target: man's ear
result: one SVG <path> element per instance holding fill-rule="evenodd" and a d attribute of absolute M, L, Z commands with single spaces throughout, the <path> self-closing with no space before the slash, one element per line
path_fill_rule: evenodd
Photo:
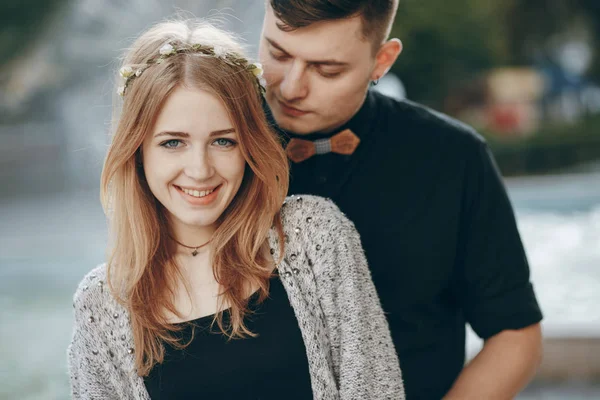
<path fill-rule="evenodd" d="M 402 51 L 403 47 L 402 42 L 398 39 L 394 38 L 389 40 L 382 45 L 378 51 L 376 55 L 376 62 L 375 67 L 372 73 L 371 80 L 377 80 L 384 76 L 389 70 L 392 66 Z"/>

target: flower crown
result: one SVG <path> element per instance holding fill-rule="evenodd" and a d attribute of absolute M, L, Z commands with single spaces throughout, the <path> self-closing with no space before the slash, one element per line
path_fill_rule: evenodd
<path fill-rule="evenodd" d="M 128 86 L 132 80 L 139 76 L 149 67 L 153 64 L 159 64 L 169 57 L 179 53 L 196 53 L 205 55 L 215 57 L 230 65 L 240 67 L 247 71 L 252 72 L 255 79 L 258 92 L 263 96 L 265 92 L 266 82 L 263 76 L 263 71 L 261 63 L 250 63 L 247 59 L 235 52 L 230 52 L 226 49 L 220 46 L 215 46 L 196 44 L 186 47 L 179 48 L 168 42 L 160 48 L 158 57 L 150 60 L 144 65 L 136 68 L 127 65 L 122 67 L 119 72 L 124 81 L 122 85 L 118 87 L 117 93 L 123 97 Z"/>

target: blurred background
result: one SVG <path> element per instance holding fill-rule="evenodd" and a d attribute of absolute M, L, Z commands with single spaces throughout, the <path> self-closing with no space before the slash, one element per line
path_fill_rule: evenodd
<path fill-rule="evenodd" d="M 405 50 L 391 72 L 376 88 L 392 96 L 419 101 L 475 126 L 489 141 L 505 178 L 531 265 L 533 281 L 544 312 L 545 358 L 537 378 L 518 399 L 600 399 L 600 150 L 600 1 L 596 0 L 401 0 L 393 35 L 403 40 Z M 71 296 L 84 273 L 104 260 L 107 227 L 98 198 L 99 175 L 108 142 L 117 59 L 135 36 L 154 22 L 184 10 L 188 16 L 221 18 L 224 27 L 245 37 L 250 54 L 255 56 L 264 9 L 262 0 L 3 0 L 0 11 L 0 399 L 68 399 L 66 348 L 70 340 L 72 321 Z M 471 334 L 468 343 L 468 357 L 475 355 L 482 344 Z"/>

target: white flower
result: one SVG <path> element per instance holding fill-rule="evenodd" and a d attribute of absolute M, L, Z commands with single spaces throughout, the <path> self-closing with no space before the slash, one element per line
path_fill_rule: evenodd
<path fill-rule="evenodd" d="M 255 77 L 260 78 L 263 76 L 263 72 L 264 72 L 260 63 L 254 63 L 253 66 L 252 71 Z"/>
<path fill-rule="evenodd" d="M 259 83 L 262 87 L 266 89 L 267 83 L 266 79 L 262 76 L 258 78 Z"/>
<path fill-rule="evenodd" d="M 119 86 L 117 89 L 117 93 L 121 96 L 123 97 L 124 95 L 125 90 L 125 86 Z"/>
<path fill-rule="evenodd" d="M 171 44 L 167 43 L 160 48 L 159 53 L 162 55 L 167 56 L 172 54 L 175 53 L 175 49 Z"/>
<path fill-rule="evenodd" d="M 135 76 L 138 77 L 142 74 L 143 70 L 141 68 L 139 69 L 135 72 Z"/>
<path fill-rule="evenodd" d="M 133 69 L 129 66 L 123 66 L 119 71 L 120 75 L 124 78 L 128 78 L 133 75 Z"/>
<path fill-rule="evenodd" d="M 215 57 L 220 58 L 225 58 L 227 54 L 227 50 L 223 47 L 221 46 L 214 46 L 213 50 Z"/>

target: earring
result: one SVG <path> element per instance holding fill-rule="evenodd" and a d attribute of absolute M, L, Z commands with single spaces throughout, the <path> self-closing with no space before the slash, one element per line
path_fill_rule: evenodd
<path fill-rule="evenodd" d="M 379 83 L 379 79 L 381 78 L 378 78 L 372 81 L 372 85 L 375 86 Z"/>

